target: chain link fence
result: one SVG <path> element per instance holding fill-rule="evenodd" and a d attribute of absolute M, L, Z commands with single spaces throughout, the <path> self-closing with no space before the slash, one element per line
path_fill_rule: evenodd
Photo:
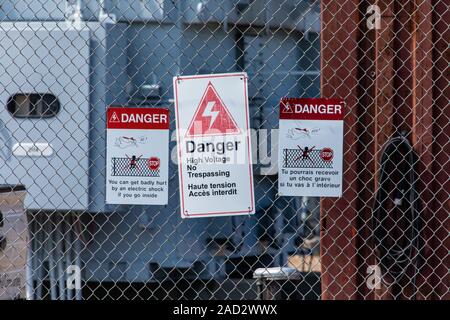
<path fill-rule="evenodd" d="M 0 98 L 4 107 L 0 112 L 0 220 L 0 299 L 253 299 L 257 298 L 294 299 L 449 299 L 448 256 L 448 50 L 448 4 L 438 0 L 367 1 L 297 0 L 183 0 L 4 0 L 0 5 Z M 192 219 L 182 219 L 180 214 L 172 76 L 221 73 L 246 71 L 249 81 L 249 109 L 252 134 L 256 214 L 249 216 Z M 282 159 L 277 159 L 279 101 L 283 97 L 318 97 L 343 98 L 346 102 L 344 138 L 344 181 L 342 198 L 280 197 L 277 192 L 278 160 L 288 167 L 302 168 L 301 151 L 293 149 Z M 171 116 L 170 136 L 169 201 L 166 206 L 110 205 L 105 204 L 106 156 L 106 107 L 169 107 Z M 314 149 L 310 160 L 318 168 L 328 167 Z M 124 167 L 117 175 L 126 174 L 128 158 L 116 158 Z M 160 171 L 148 170 L 141 175 L 156 175 Z M 148 159 L 135 160 L 144 167 Z"/>

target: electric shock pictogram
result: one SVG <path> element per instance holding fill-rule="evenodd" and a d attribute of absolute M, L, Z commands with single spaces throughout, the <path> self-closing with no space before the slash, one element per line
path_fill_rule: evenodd
<path fill-rule="evenodd" d="M 213 135 L 223 135 L 234 134 L 232 135 L 240 134 L 240 130 L 237 125 L 230 112 L 212 84 L 213 83 L 209 82 L 197 108 L 193 119 L 187 131 L 186 136 L 191 137 Z"/>

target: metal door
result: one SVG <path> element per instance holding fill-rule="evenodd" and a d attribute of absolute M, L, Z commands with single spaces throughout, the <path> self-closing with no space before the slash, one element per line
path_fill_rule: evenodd
<path fill-rule="evenodd" d="M 75 29 L 66 23 L 0 23 L 0 99 L 2 106 L 0 113 L 0 156 L 5 162 L 0 167 L 0 182 L 8 184 L 23 184 L 27 189 L 25 204 L 26 209 L 63 210 L 85 210 L 88 204 L 88 175 L 89 83 L 89 31 L 85 29 Z"/>

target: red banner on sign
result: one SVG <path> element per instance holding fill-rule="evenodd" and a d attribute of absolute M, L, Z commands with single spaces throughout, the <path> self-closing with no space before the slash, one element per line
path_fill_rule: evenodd
<path fill-rule="evenodd" d="M 107 110 L 107 128 L 110 129 L 169 129 L 169 110 L 165 108 L 139 108 L 117 107 L 109 107 Z"/>
<path fill-rule="evenodd" d="M 343 100 L 339 99 L 313 98 L 282 98 L 280 102 L 280 119 L 307 120 L 343 120 L 345 104 Z"/>

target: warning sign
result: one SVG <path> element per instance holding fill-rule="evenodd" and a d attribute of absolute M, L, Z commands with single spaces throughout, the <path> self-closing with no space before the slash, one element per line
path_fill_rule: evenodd
<path fill-rule="evenodd" d="M 283 98 L 280 103 L 279 146 L 279 194 L 283 196 L 340 197 L 342 193 L 343 134 L 344 101 L 338 99 L 290 98 Z"/>
<path fill-rule="evenodd" d="M 174 88 L 177 131 L 178 153 L 181 207 L 181 214 L 183 218 L 192 217 L 202 217 L 253 214 L 255 210 L 254 203 L 253 176 L 251 158 L 247 88 L 247 77 L 245 73 L 236 73 L 232 74 L 223 74 L 174 77 Z"/>
<path fill-rule="evenodd" d="M 136 108 L 110 107 L 107 111 L 107 155 L 106 202 L 112 204 L 125 204 L 160 205 L 167 204 L 168 196 L 169 112 L 166 108 Z"/>

